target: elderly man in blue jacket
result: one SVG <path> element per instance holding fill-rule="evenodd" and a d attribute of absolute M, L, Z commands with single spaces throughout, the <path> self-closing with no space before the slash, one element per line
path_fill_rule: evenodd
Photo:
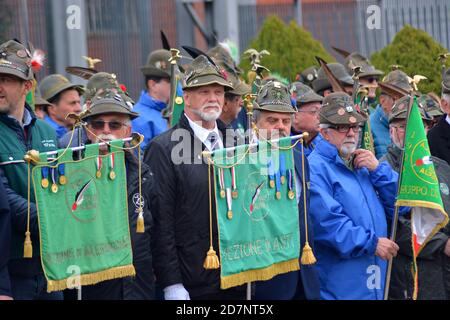
<path fill-rule="evenodd" d="M 367 150 L 357 149 L 359 132 L 366 119 L 352 102 L 351 97 L 344 93 L 334 93 L 325 97 L 320 114 L 320 130 L 324 140 L 319 143 L 309 158 L 311 179 L 311 207 L 310 212 L 314 228 L 315 252 L 317 258 L 321 290 L 320 294 L 322 299 L 369 300 L 383 300 L 383 294 L 387 260 L 395 256 L 399 248 L 397 244 L 387 238 L 387 216 L 393 216 L 398 176 L 386 162 L 379 163 L 373 153 Z"/>
<path fill-rule="evenodd" d="M 297 111 L 291 104 L 288 88 L 278 81 L 270 81 L 262 87 L 258 96 L 256 106 L 253 114 L 255 122 L 259 132 L 268 137 L 272 138 L 289 136 L 294 115 Z M 319 280 L 315 264 L 311 265 L 302 265 L 300 270 L 279 275 L 270 280 L 262 282 L 257 282 L 255 286 L 255 298 L 258 300 L 279 300 L 306 299 L 310 300 L 319 299 Z M 309 210 L 309 190 L 302 190 L 301 182 L 303 178 L 309 183 L 309 177 L 308 162 L 305 156 L 305 178 L 302 173 L 302 155 L 300 150 L 294 149 L 295 172 L 297 177 L 296 182 L 297 197 L 299 212 L 300 242 L 300 248 L 304 247 L 306 239 L 305 234 L 303 192 L 306 192 L 307 205 L 307 213 Z M 308 218 L 308 242 L 314 249 L 314 242 L 312 231 L 311 219 Z"/>

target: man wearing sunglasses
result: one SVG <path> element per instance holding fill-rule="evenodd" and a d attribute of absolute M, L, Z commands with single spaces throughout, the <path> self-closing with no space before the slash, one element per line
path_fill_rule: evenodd
<path fill-rule="evenodd" d="M 356 299 L 371 300 L 383 299 L 384 280 L 388 260 L 397 254 L 398 246 L 387 238 L 387 227 L 386 214 L 393 215 L 398 176 L 387 163 L 379 163 L 371 151 L 357 149 L 359 132 L 366 119 L 353 103 L 351 97 L 344 93 L 332 93 L 324 99 L 320 115 L 320 131 L 324 139 L 317 146 L 309 158 L 311 178 L 311 201 L 310 212 L 314 228 L 315 250 L 321 284 L 321 299 L 339 299 L 352 300 Z"/>
<path fill-rule="evenodd" d="M 137 208 L 139 204 L 139 188 L 139 173 L 138 160 L 132 152 L 125 150 L 125 161 L 127 180 L 127 190 L 129 219 L 133 256 L 133 264 L 136 270 L 136 278 L 130 277 L 106 281 L 90 286 L 84 286 L 82 292 L 83 300 L 150 300 L 154 298 L 154 285 L 152 263 L 152 257 L 150 245 L 151 236 L 152 218 L 149 207 L 150 203 L 149 193 L 152 188 L 152 180 L 149 167 L 142 163 L 142 192 L 140 201 L 144 203 L 144 210 L 145 232 L 141 234 L 136 234 L 136 229 L 138 214 Z M 124 139 L 131 136 L 131 120 L 138 117 L 138 113 L 132 111 L 126 99 L 114 89 L 101 91 L 93 98 L 89 113 L 83 120 L 87 122 L 86 132 L 89 142 L 95 143 L 106 142 L 118 139 Z M 100 150 L 101 155 L 109 152 L 108 147 L 104 146 Z"/>
<path fill-rule="evenodd" d="M 376 90 L 378 87 L 378 83 L 379 79 L 383 74 L 383 72 L 375 68 L 371 63 L 368 58 L 357 52 L 350 53 L 340 49 L 334 49 L 345 58 L 344 65 L 348 73 L 351 75 L 354 73 L 353 68 L 358 66 L 361 67 L 361 72 L 359 75 L 359 81 L 361 86 L 365 86 L 368 90 L 369 113 L 372 113 L 376 107 L 378 103 L 376 98 Z"/>

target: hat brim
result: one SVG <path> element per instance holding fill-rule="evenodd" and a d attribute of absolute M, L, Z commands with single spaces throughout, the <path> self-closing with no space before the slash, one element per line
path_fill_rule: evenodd
<path fill-rule="evenodd" d="M 332 86 L 329 80 L 327 79 L 317 79 L 312 82 L 312 85 L 315 92 L 319 92 L 329 88 L 332 88 Z M 338 79 L 340 83 L 344 86 L 353 86 L 354 82 L 352 78 L 350 76 L 346 76 L 341 80 Z"/>
<path fill-rule="evenodd" d="M 157 77 L 166 78 L 170 79 L 171 78 L 170 74 L 155 67 L 151 66 L 143 66 L 140 68 L 144 76 L 152 76 Z"/>
<path fill-rule="evenodd" d="M 285 105 L 271 104 L 267 104 L 262 106 L 258 105 L 260 104 L 254 103 L 254 110 L 266 111 L 269 112 L 282 113 L 293 114 L 297 112 L 298 111 L 297 108 L 290 105 L 290 109 L 292 110 L 288 110 Z"/>
<path fill-rule="evenodd" d="M 229 93 L 240 96 L 251 93 L 251 87 L 245 83 L 243 82 L 239 82 L 234 88 L 233 90 L 229 91 Z"/>
<path fill-rule="evenodd" d="M 447 94 L 450 93 L 450 85 L 448 82 L 447 84 L 442 81 L 442 92 Z"/>
<path fill-rule="evenodd" d="M 0 74 L 6 74 L 15 76 L 25 81 L 32 80 L 32 77 L 28 77 L 23 74 L 25 73 L 23 73 L 18 70 L 6 67 L 0 66 Z"/>
<path fill-rule="evenodd" d="M 321 124 L 342 125 L 353 125 L 357 123 L 362 123 L 367 121 L 367 118 L 361 114 L 357 112 L 350 112 L 352 113 L 348 113 L 348 117 L 339 116 L 334 119 L 335 117 L 334 116 L 326 117 L 322 114 L 320 114 L 320 122 Z M 352 117 L 356 118 L 354 122 L 351 122 L 350 119 Z"/>
<path fill-rule="evenodd" d="M 296 101 L 297 107 L 301 106 L 308 103 L 317 102 L 322 102 L 324 98 L 325 97 L 323 97 L 319 95 L 314 92 L 310 92 L 306 94 L 299 99 L 297 97 Z"/>
<path fill-rule="evenodd" d="M 399 99 L 409 94 L 407 91 L 394 85 L 387 83 L 379 83 L 379 87 L 380 87 L 382 93 L 386 94 L 396 99 Z"/>
<path fill-rule="evenodd" d="M 90 107 L 89 111 L 83 119 L 86 119 L 95 116 L 104 114 L 115 113 L 122 114 L 130 116 L 131 121 L 132 120 L 140 116 L 139 115 L 139 114 L 135 112 L 128 110 L 124 107 L 123 106 L 107 101 L 109 102 L 100 102 L 96 104 L 94 104 Z"/>
<path fill-rule="evenodd" d="M 35 105 L 50 106 L 51 104 L 51 103 L 44 99 L 40 97 L 35 97 Z"/>
<path fill-rule="evenodd" d="M 379 77 L 383 75 L 384 73 L 382 71 L 375 69 L 376 70 L 372 70 L 367 72 L 362 72 L 359 76 L 359 78 L 363 78 L 372 76 L 376 76 Z"/>
<path fill-rule="evenodd" d="M 223 78 L 213 74 L 209 74 L 209 75 L 200 76 L 195 78 L 188 83 L 190 84 L 183 83 L 183 90 L 188 89 L 215 84 L 216 84 L 220 85 L 224 87 L 225 91 L 231 91 L 234 89 L 230 83 L 228 82 Z"/>
<path fill-rule="evenodd" d="M 67 90 L 73 89 L 77 91 L 80 95 L 80 96 L 84 94 L 85 91 L 83 86 L 82 88 L 82 86 L 70 83 L 67 83 L 60 87 L 54 92 L 49 96 L 47 97 L 42 96 L 42 98 L 48 101 L 49 100 L 50 100 L 59 94 Z M 42 93 L 42 88 L 41 90 L 41 95 Z"/>

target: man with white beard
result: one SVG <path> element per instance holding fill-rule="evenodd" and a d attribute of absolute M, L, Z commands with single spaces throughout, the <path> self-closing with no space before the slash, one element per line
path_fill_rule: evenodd
<path fill-rule="evenodd" d="M 223 127 L 217 121 L 223 108 L 225 91 L 233 89 L 224 72 L 208 57 L 200 54 L 186 70 L 183 81 L 185 108 L 177 125 L 152 140 L 144 155 L 144 162 L 149 165 L 155 179 L 158 183 L 152 190 L 151 207 L 155 223 L 153 234 L 154 239 L 152 247 L 157 284 L 163 289 L 165 300 L 187 300 L 191 299 L 208 300 L 233 300 L 246 298 L 243 286 L 221 291 L 219 269 L 207 270 L 202 266 L 210 246 L 210 203 L 208 191 L 208 165 L 201 155 L 204 150 L 212 151 L 216 149 L 229 146 Z M 217 222 L 213 214 L 212 229 L 213 239 L 218 239 Z M 214 200 L 211 212 L 216 212 Z M 214 248 L 215 252 L 219 252 L 215 243 Z M 230 141 L 233 146 L 235 141 Z"/>
<path fill-rule="evenodd" d="M 316 147 L 309 157 L 311 179 L 310 213 L 314 230 L 315 250 L 318 266 L 322 299 L 367 300 L 383 300 L 383 293 L 387 261 L 398 253 L 398 245 L 387 238 L 387 226 L 386 215 L 393 216 L 398 176 L 386 162 L 379 163 L 372 152 L 357 148 L 359 132 L 366 119 L 359 111 L 349 95 L 339 92 L 331 94 L 324 98 L 323 105 L 319 115 L 320 119 L 320 132 L 324 139 Z"/>

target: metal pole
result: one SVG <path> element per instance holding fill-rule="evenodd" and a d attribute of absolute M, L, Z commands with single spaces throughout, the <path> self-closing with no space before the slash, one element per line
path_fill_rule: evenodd
<path fill-rule="evenodd" d="M 75 147 L 71 148 L 67 148 L 73 151 L 80 151 L 85 149 L 86 147 L 84 145 L 82 146 Z M 123 139 L 118 139 L 121 140 L 124 142 L 128 142 L 134 139 L 132 138 L 134 137 L 130 137 Z M 50 155 L 54 155 L 58 154 L 58 151 L 51 151 L 44 154 Z M 104 146 L 110 144 L 105 142 L 104 142 L 97 144 L 100 146 L 98 147 Z"/>
<path fill-rule="evenodd" d="M 26 47 L 28 47 L 29 35 L 29 17 L 27 4 L 27 0 L 21 0 L 20 5 L 21 13 L 23 21 L 24 26 L 21 29 L 21 34 L 22 40 Z"/>
<path fill-rule="evenodd" d="M 296 140 L 305 138 L 309 136 L 309 135 L 306 131 L 305 133 L 294 136 L 288 137 L 284 137 L 271 140 L 262 140 L 262 142 L 268 142 L 272 143 L 277 142 L 283 139 L 289 138 L 292 140 Z M 231 147 L 223 149 L 217 149 L 219 150 L 225 150 L 226 152 L 230 152 L 235 150 L 239 147 L 238 146 L 236 147 Z M 249 147 L 254 147 L 258 146 L 260 142 L 258 140 L 258 142 L 250 144 Z M 209 151 L 205 151 L 201 153 L 204 155 L 211 155 L 213 152 Z M 218 152 L 216 151 L 218 150 L 214 151 L 214 152 Z"/>
<path fill-rule="evenodd" d="M 249 282 L 248 284 L 247 282 L 247 287 L 246 300 L 250 301 L 251 299 L 251 282 Z"/>

